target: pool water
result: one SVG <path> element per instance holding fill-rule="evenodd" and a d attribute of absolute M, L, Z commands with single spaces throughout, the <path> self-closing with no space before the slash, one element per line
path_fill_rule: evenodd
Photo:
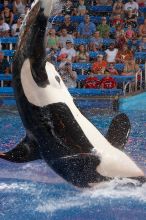
<path fill-rule="evenodd" d="M 67 183 L 52 171 L 44 162 L 40 160 L 33 162 L 21 164 L 14 164 L 0 159 L 0 220 L 65 220 L 146 220 L 146 184 L 140 187 L 138 186 L 136 181 L 132 181 L 136 186 L 131 186 L 127 185 L 129 179 L 120 180 L 116 179 L 103 185 L 100 185 L 92 189 L 80 190 Z M 125 150 L 137 163 L 144 171 L 146 174 L 146 109 L 140 110 L 131 109 L 125 108 L 121 109 L 129 116 L 132 127 L 130 137 Z M 5 151 L 9 150 L 15 146 L 25 134 L 24 129 L 17 111 L 11 111 L 0 109 L 0 151 Z M 86 111 L 85 113 L 87 118 L 92 121 L 99 130 L 104 134 L 106 134 L 110 123 L 115 114 L 116 113 L 106 113 L 100 114 L 95 111 Z"/>

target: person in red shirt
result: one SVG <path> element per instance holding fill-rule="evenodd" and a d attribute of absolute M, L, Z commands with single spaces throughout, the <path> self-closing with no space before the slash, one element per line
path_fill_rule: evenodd
<path fill-rule="evenodd" d="M 108 63 L 104 60 L 103 59 L 103 55 L 101 54 L 100 53 L 97 57 L 97 61 L 93 63 L 92 70 L 93 73 L 96 74 L 104 74 L 107 64 Z"/>
<path fill-rule="evenodd" d="M 93 76 L 95 75 L 91 73 L 90 76 L 85 79 L 84 84 L 84 88 L 93 89 L 99 89 L 100 87 L 101 81 L 95 76 Z"/>

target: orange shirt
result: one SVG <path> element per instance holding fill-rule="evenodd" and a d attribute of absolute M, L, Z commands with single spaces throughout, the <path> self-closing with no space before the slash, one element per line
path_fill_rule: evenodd
<path fill-rule="evenodd" d="M 102 62 L 98 62 L 98 61 L 94 63 L 93 64 L 92 69 L 93 73 L 96 73 L 94 74 L 99 73 L 100 73 L 100 70 L 102 72 L 103 67 L 105 69 L 107 65 L 107 62 L 103 60 Z"/>

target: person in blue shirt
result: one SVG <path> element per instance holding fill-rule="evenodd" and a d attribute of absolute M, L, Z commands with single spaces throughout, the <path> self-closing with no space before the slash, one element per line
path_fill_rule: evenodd
<path fill-rule="evenodd" d="M 95 33 L 96 29 L 96 27 L 94 23 L 90 21 L 90 17 L 89 15 L 85 15 L 84 18 L 84 22 L 81 22 L 78 27 L 78 37 L 87 38 Z"/>

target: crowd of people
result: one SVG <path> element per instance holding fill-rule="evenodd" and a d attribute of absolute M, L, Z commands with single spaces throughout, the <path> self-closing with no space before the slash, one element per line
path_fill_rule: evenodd
<path fill-rule="evenodd" d="M 47 60 L 54 64 L 61 75 L 65 83 L 69 87 L 77 87 L 76 79 L 78 74 L 85 74 L 89 75 L 88 79 L 83 83 L 83 87 L 88 88 L 104 88 L 103 83 L 98 80 L 98 74 L 104 74 L 109 80 L 114 75 L 123 75 L 125 76 L 134 75 L 138 72 L 140 72 L 140 68 L 139 64 L 145 62 L 146 58 L 137 60 L 135 60 L 135 52 L 139 51 L 142 52 L 146 52 L 146 22 L 145 13 L 140 11 L 139 8 L 146 7 L 146 0 L 136 0 L 138 1 L 130 0 L 119 0 L 115 1 L 109 0 L 66 0 L 63 4 L 62 10 L 59 10 L 57 15 L 60 19 L 57 19 L 56 14 L 50 21 L 48 25 L 46 46 Z M 4 6 L 1 8 L 0 19 L 0 37 L 6 37 L 10 36 L 15 37 L 19 37 L 20 26 L 27 11 L 31 6 L 32 1 L 24 0 L 4 0 L 0 2 Z M 87 70 L 83 68 L 76 70 L 73 65 L 75 63 L 90 63 L 92 67 Z M 6 74 L 8 71 L 8 65 L 5 60 L 5 64 L 0 65 L 0 72 L 4 71 Z M 122 71 L 118 71 L 114 66 L 118 63 L 124 64 L 124 68 Z M 113 9 L 108 11 L 93 10 L 101 6 L 111 8 Z M 112 87 L 117 87 L 117 82 L 112 83 Z M 0 63 L 2 63 L 3 57 L 3 53 L 0 57 Z M 91 56 L 91 52 L 95 54 L 94 58 Z M 76 43 L 77 39 L 80 39 L 80 43 Z M 2 66 L 6 66 L 5 70 Z M 110 88 L 108 84 L 107 88 Z"/>

